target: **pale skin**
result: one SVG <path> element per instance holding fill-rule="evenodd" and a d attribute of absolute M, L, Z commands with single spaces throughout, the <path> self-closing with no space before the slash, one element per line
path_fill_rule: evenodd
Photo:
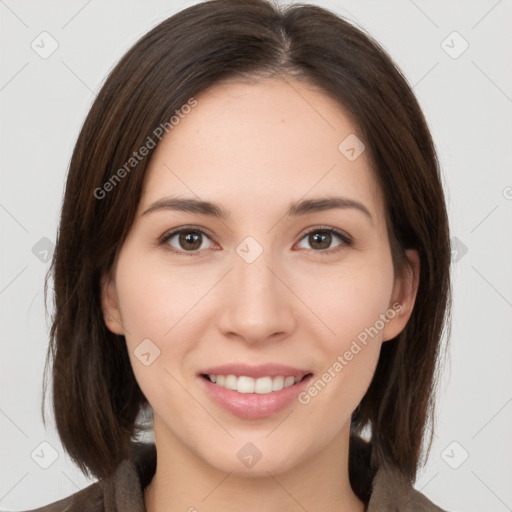
<path fill-rule="evenodd" d="M 158 457 L 156 474 L 144 493 L 147 512 L 197 511 L 202 512 L 230 511 L 265 512 L 312 510 L 362 512 L 365 507 L 350 488 L 348 469 L 349 418 L 367 390 L 376 367 L 381 345 L 401 332 L 410 317 L 418 287 L 419 261 L 416 250 L 406 251 L 415 271 L 402 279 L 394 275 L 381 194 L 374 181 L 366 151 L 352 162 L 337 149 L 341 141 L 358 130 L 340 105 L 312 87 L 288 77 L 266 79 L 256 83 L 226 82 L 195 96 L 199 104 L 159 143 L 151 159 L 137 216 L 109 276 L 102 279 L 104 319 L 110 331 L 124 335 L 136 379 L 154 411 L 154 431 Z M 249 420 L 238 417 L 215 404 L 199 385 L 197 373 L 204 367 L 229 363 L 263 364 L 270 362 L 311 369 L 317 379 L 347 350 L 359 333 L 371 326 L 397 302 L 403 307 L 307 406 L 295 401 L 289 407 L 265 418 Z M 168 196 L 216 202 L 230 213 L 226 219 L 164 209 L 143 215 L 152 203 Z M 363 203 L 372 219 L 356 208 L 333 209 L 292 217 L 284 214 L 292 202 L 337 195 Z M 159 237 L 181 226 L 202 228 L 208 235 L 199 235 L 197 244 L 175 236 L 158 246 Z M 143 339 L 151 339 L 161 354 L 147 367 L 133 353 Z M 264 251 L 250 264 L 237 253 L 237 246 L 250 235 Z M 263 454 L 258 463 L 249 469 L 236 454 L 249 441 Z M 329 233 L 320 247 L 311 231 L 321 227 L 339 229 L 353 240 L 351 246 Z"/>

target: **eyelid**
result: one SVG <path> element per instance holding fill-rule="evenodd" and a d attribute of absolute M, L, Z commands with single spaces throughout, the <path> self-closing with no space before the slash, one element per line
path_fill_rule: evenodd
<path fill-rule="evenodd" d="M 348 244 L 353 242 L 352 238 L 349 234 L 342 230 L 331 226 L 325 225 L 314 225 L 307 228 L 299 234 L 301 240 L 307 235 L 312 233 L 318 231 L 318 232 L 323 231 L 331 232 L 337 236 L 338 236 Z"/>
<path fill-rule="evenodd" d="M 181 232 L 194 231 L 198 232 L 210 239 L 213 244 L 213 237 L 209 234 L 207 230 L 198 226 L 190 225 L 186 225 L 176 228 L 172 229 L 166 232 L 160 237 L 158 238 L 157 243 L 158 246 L 163 245 L 167 245 L 166 249 L 176 254 L 190 256 L 197 255 L 201 252 L 199 250 L 191 251 L 185 251 L 176 249 L 170 246 L 167 242 L 175 236 L 181 233 Z"/>
<path fill-rule="evenodd" d="M 320 255 L 327 256 L 334 254 L 348 247 L 352 246 L 353 242 L 353 238 L 349 234 L 344 231 L 340 229 L 329 226 L 323 225 L 315 225 L 309 227 L 299 235 L 299 243 L 308 235 L 312 233 L 319 232 L 328 232 L 337 237 L 341 240 L 341 244 L 330 249 L 317 250 L 311 249 L 305 249 L 309 252 Z"/>

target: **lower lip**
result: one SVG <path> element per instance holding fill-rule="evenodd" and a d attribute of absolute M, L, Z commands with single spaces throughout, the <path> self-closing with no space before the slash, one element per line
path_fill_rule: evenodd
<path fill-rule="evenodd" d="M 205 388 L 208 395 L 219 405 L 229 412 L 240 417 L 248 419 L 256 419 L 270 416 L 284 409 L 291 404 L 308 385 L 313 376 L 310 374 L 298 383 L 278 391 L 274 391 L 266 394 L 248 393 L 240 393 L 236 391 L 227 389 L 211 382 L 207 379 L 200 376 L 198 377 L 202 384 Z"/>

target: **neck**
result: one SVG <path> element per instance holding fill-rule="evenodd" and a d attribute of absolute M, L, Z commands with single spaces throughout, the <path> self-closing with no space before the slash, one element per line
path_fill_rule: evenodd
<path fill-rule="evenodd" d="M 349 482 L 348 465 L 349 428 L 345 429 L 328 445 L 320 452 L 283 472 L 275 473 L 266 472 L 266 476 L 238 476 L 233 472 L 226 473 L 209 464 L 186 447 L 168 430 L 161 429 L 155 415 L 155 441 L 157 449 L 157 463 L 155 475 L 144 491 L 145 507 L 147 512 L 169 512 L 182 511 L 195 512 L 203 510 L 229 512 L 243 510 L 247 512 L 261 512 L 262 508 L 269 512 L 313 510 L 356 512 L 363 512 L 366 508 L 353 492 Z"/>

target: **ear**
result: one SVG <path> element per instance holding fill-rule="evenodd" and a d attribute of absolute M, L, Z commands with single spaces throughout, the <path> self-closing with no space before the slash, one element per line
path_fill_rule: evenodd
<path fill-rule="evenodd" d="M 104 319 L 105 323 L 109 330 L 115 334 L 123 335 L 125 332 L 122 321 L 116 289 L 115 283 L 110 274 L 104 274 L 101 278 L 101 300 Z"/>
<path fill-rule="evenodd" d="M 394 311 L 395 314 L 392 318 L 390 314 L 386 316 L 391 319 L 386 323 L 382 332 L 383 336 L 382 341 L 386 341 L 395 338 L 405 327 L 412 313 L 419 284 L 420 268 L 420 260 L 417 250 L 410 249 L 405 251 L 408 258 L 411 262 L 413 268 L 407 271 L 403 278 L 396 277 L 392 297 L 389 306 L 389 311 Z"/>

